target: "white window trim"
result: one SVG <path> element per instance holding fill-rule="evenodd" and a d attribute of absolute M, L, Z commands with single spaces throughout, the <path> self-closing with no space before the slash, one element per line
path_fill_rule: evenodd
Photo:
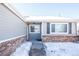
<path fill-rule="evenodd" d="M 50 23 L 50 34 L 68 34 L 69 33 L 69 29 L 68 31 L 69 27 L 69 24 L 67 23 Z M 51 26 L 53 25 L 51 24 L 67 24 L 67 32 L 60 32 L 62 33 L 56 32 L 52 32 Z"/>
<path fill-rule="evenodd" d="M 30 23 L 29 28 L 29 33 L 40 33 L 40 24 L 39 27 L 39 32 L 31 32 L 31 27 L 30 29 L 31 26 L 35 26 L 39 24 L 31 24 Z"/>

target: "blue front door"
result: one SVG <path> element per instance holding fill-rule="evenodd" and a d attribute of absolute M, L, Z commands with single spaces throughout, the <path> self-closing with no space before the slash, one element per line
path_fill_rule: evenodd
<path fill-rule="evenodd" d="M 32 41 L 41 41 L 41 24 L 30 24 L 29 27 L 29 40 Z"/>

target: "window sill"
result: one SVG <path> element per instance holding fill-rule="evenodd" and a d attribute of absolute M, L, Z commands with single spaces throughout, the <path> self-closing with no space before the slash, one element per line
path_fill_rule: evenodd
<path fill-rule="evenodd" d="M 41 36 L 79 36 L 79 35 L 73 34 L 44 34 Z"/>

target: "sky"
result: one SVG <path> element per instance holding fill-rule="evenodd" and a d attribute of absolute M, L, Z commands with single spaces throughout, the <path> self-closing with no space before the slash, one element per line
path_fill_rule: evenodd
<path fill-rule="evenodd" d="M 18 4 L 13 4 L 20 13 L 24 16 L 58 16 L 59 18 L 59 16 L 71 18 L 75 18 L 79 19 L 79 3 L 16 3 Z"/>

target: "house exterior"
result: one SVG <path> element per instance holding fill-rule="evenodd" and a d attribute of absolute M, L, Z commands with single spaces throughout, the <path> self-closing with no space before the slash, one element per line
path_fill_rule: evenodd
<path fill-rule="evenodd" d="M 27 34 L 28 32 L 27 37 L 28 35 L 27 39 L 31 41 L 36 41 L 51 42 L 67 42 L 72 41 L 70 42 L 74 41 L 78 41 L 79 40 L 78 29 L 78 25 L 79 19 L 75 19 L 62 17 L 47 16 L 27 16 L 29 17 L 24 17 L 26 18 L 27 28 Z"/>
<path fill-rule="evenodd" d="M 51 42 L 67 42 L 71 41 L 69 42 L 78 41 L 79 39 L 79 19 L 75 19 L 62 17 L 46 16 L 30 16 L 24 17 L 17 11 L 15 9 L 11 4 L 1 3 L 0 4 L 0 56 L 3 55 L 1 56 L 5 56 L 9 55 L 16 50 L 17 47 L 22 43 L 28 40 L 29 41 L 36 41 Z"/>

